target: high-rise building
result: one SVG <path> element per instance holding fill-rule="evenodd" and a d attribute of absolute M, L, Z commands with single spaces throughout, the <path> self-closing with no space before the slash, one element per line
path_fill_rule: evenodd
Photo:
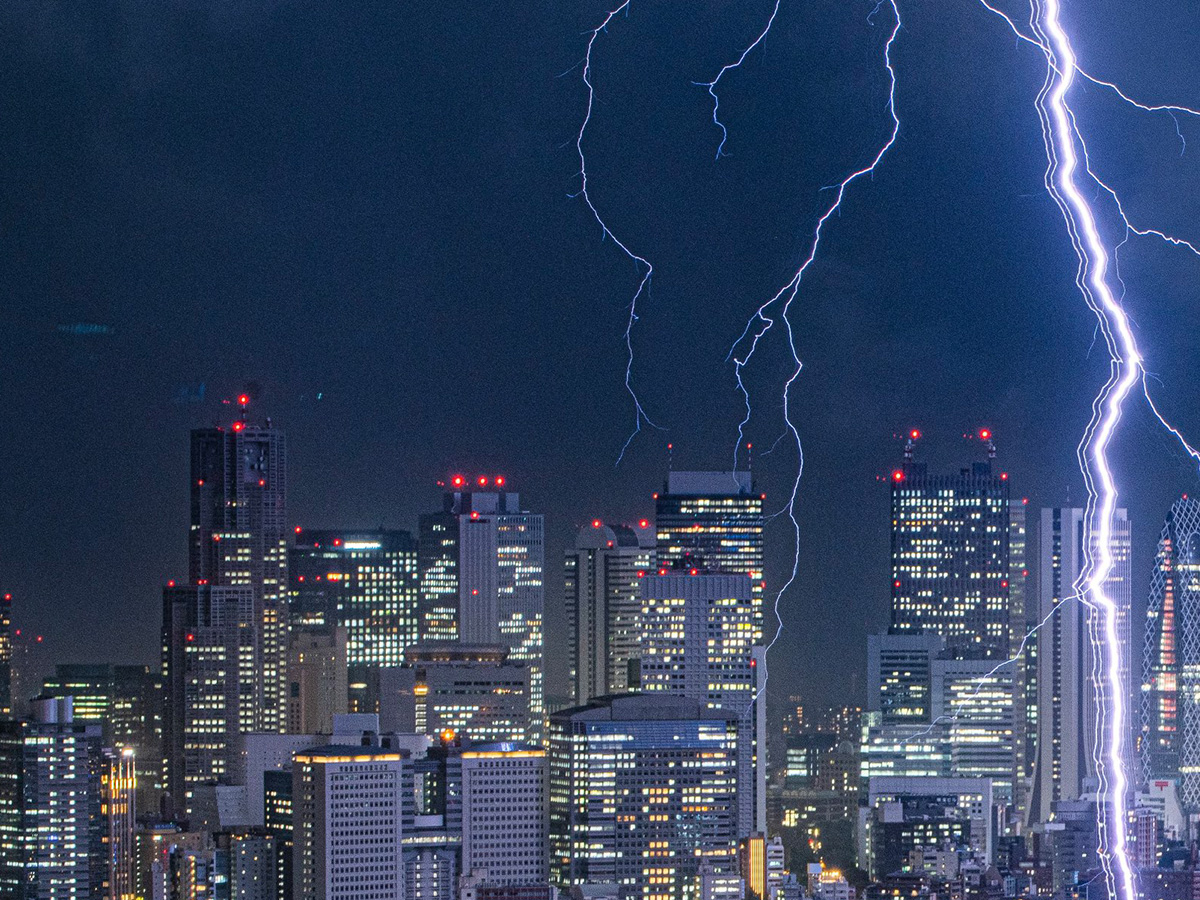
<path fill-rule="evenodd" d="M 296 530 L 289 554 L 290 614 L 292 628 L 345 627 L 347 632 L 347 661 L 350 666 L 394 666 L 402 664 L 406 648 L 419 639 L 418 601 L 419 581 L 416 543 L 409 532 L 398 530 Z"/>
<path fill-rule="evenodd" d="M 296 629 L 291 632 L 287 671 L 289 684 L 288 703 L 288 732 L 295 734 L 332 733 L 334 716 L 348 713 L 347 629 L 342 625 Z"/>
<path fill-rule="evenodd" d="M 635 526 L 607 525 L 597 520 L 579 530 L 574 547 L 565 553 L 565 598 L 571 638 L 571 676 L 573 699 L 576 704 L 583 704 L 598 696 L 627 692 L 636 681 L 638 671 L 641 611 L 640 579 L 654 568 L 655 532 L 648 520 L 642 519 Z"/>
<path fill-rule="evenodd" d="M 100 776 L 101 790 L 101 814 L 106 826 L 102 841 L 107 866 L 106 897 L 112 900 L 133 900 L 137 896 L 135 830 L 137 814 L 137 777 L 133 748 L 115 751 L 104 751 L 101 762 Z"/>
<path fill-rule="evenodd" d="M 562 888 L 596 881 L 616 884 L 621 898 L 683 898 L 691 895 L 701 862 L 708 861 L 717 871 L 736 872 L 738 801 L 737 755 L 739 723 L 735 716 L 708 708 L 705 702 L 683 697 L 639 694 L 597 699 L 586 705 L 551 714 L 548 741 L 550 760 L 550 843 L 551 879 Z"/>
<path fill-rule="evenodd" d="M 370 692 L 376 696 L 377 708 L 385 730 L 426 734 L 435 737 L 447 731 L 476 742 L 531 742 L 536 731 L 530 709 L 530 669 L 524 663 L 511 660 L 508 648 L 503 645 L 472 645 L 454 642 L 430 642 L 413 645 L 407 653 L 409 661 L 404 667 L 381 669 L 374 673 Z"/>
<path fill-rule="evenodd" d="M 1014 779 L 1017 767 L 1016 724 L 1016 687 L 1011 667 L 998 667 L 992 659 L 958 659 L 937 634 L 898 634 L 868 636 L 868 699 L 861 760 L 863 779 L 881 776 L 990 778 L 994 801 L 1005 806 L 1014 803 Z"/>
<path fill-rule="evenodd" d="M 278 429 L 248 421 L 246 409 L 248 398 L 242 395 L 240 417 L 229 426 L 193 430 L 191 437 L 191 521 L 189 541 L 189 584 L 219 587 L 250 587 L 254 605 L 254 620 L 261 648 L 258 675 L 262 688 L 257 692 L 262 711 L 258 717 L 264 728 L 282 731 L 286 727 L 287 589 L 287 472 L 285 435 Z"/>
<path fill-rule="evenodd" d="M 73 697 L 73 720 L 78 723 L 95 723 L 101 725 L 105 744 L 119 750 L 129 748 L 134 750 L 140 809 L 157 809 L 162 787 L 162 725 L 163 703 L 161 677 L 148 666 L 96 664 L 58 664 L 53 675 L 44 679 L 41 693 L 52 698 Z"/>
<path fill-rule="evenodd" d="M 1166 519 L 1157 548 L 1148 601 L 1144 657 L 1142 757 L 1145 775 L 1149 780 L 1180 777 L 1179 800 L 1187 813 L 1200 812 L 1200 501 L 1185 496 L 1174 503 Z"/>
<path fill-rule="evenodd" d="M 101 896 L 109 874 L 105 841 L 108 823 L 102 812 L 101 774 L 104 765 L 100 726 L 73 722 L 69 697 L 33 700 L 31 719 L 0 721 L 0 896 L 17 900 L 51 900 Z"/>
<path fill-rule="evenodd" d="M 204 784 L 227 782 L 236 765 L 240 733 L 276 730 L 273 713 L 264 724 L 261 670 L 261 633 L 252 587 L 204 585 L 165 587 L 162 630 L 164 695 L 163 742 L 165 761 L 165 785 L 177 814 L 190 813 L 195 788 Z"/>
<path fill-rule="evenodd" d="M 739 719 L 739 805 L 738 838 L 766 830 L 765 781 L 766 768 L 765 733 L 761 648 L 754 646 L 754 612 L 750 578 L 741 574 L 707 574 L 697 567 L 660 570 L 641 579 L 642 619 L 640 685 L 647 694 L 667 693 L 692 699 Z"/>
<path fill-rule="evenodd" d="M 504 476 L 479 476 L 473 483 L 458 474 L 450 479 L 450 489 L 444 494 L 442 511 L 421 516 L 419 552 L 421 624 L 422 639 L 433 641 L 459 640 L 470 644 L 504 644 L 509 647 L 511 660 L 527 664 L 530 674 L 530 707 L 536 741 L 540 741 L 541 725 L 544 715 L 543 659 L 544 575 L 544 517 L 521 509 L 519 494 L 506 490 Z"/>
<path fill-rule="evenodd" d="M 364 746 L 326 746 L 297 753 L 293 770 L 293 900 L 404 900 L 403 831 L 403 771 L 405 754 L 398 751 Z"/>
<path fill-rule="evenodd" d="M 11 629 L 12 615 L 12 604 L 13 598 L 11 593 L 2 593 L 0 597 L 0 716 L 9 716 L 13 713 L 12 692 L 12 653 L 13 649 Z"/>
<path fill-rule="evenodd" d="M 462 778 L 462 874 L 469 876 L 476 873 L 488 886 L 515 887 L 545 885 L 548 879 L 547 758 L 544 748 L 514 743 L 474 744 L 461 752 Z"/>
<path fill-rule="evenodd" d="M 990 779 L 994 803 L 1006 805 L 1015 803 L 1014 781 L 1018 764 L 1016 740 L 1017 706 L 1017 689 L 1011 665 L 999 668 L 990 660 L 937 659 L 933 662 L 931 674 L 932 720 L 946 736 L 949 753 L 949 772 L 952 777 Z"/>
<path fill-rule="evenodd" d="M 1101 622 L 1080 594 L 1088 556 L 1084 543 L 1085 509 L 1068 507 L 1042 509 L 1038 537 L 1038 621 L 1045 621 L 1038 632 L 1038 729 L 1037 758 L 1029 811 L 1031 824 L 1048 822 L 1055 802 L 1077 800 L 1084 794 L 1086 780 L 1097 777 L 1094 762 L 1097 732 L 1097 679 L 1102 663 L 1093 650 Z M 1113 521 L 1113 568 L 1104 590 L 1118 608 L 1118 632 L 1121 639 L 1123 700 L 1128 711 L 1133 697 L 1128 668 L 1131 603 L 1130 525 L 1125 509 L 1117 509 Z"/>
<path fill-rule="evenodd" d="M 749 472 L 714 472 L 670 471 L 663 492 L 656 495 L 655 522 L 658 566 L 701 566 L 709 572 L 744 575 L 750 578 L 754 613 L 754 643 L 763 643 L 764 575 L 764 537 L 763 495 L 756 493 Z"/>
<path fill-rule="evenodd" d="M 894 471 L 891 478 L 892 631 L 899 633 L 932 633 L 941 635 L 954 655 L 1007 659 L 1011 650 L 1010 595 L 1010 493 L 1007 473 L 992 471 L 995 452 L 990 432 L 982 429 L 979 436 L 988 446 L 989 458 L 984 462 L 975 462 L 955 475 L 930 475 L 926 464 L 913 460 L 918 431 L 912 433 L 902 467 Z"/>

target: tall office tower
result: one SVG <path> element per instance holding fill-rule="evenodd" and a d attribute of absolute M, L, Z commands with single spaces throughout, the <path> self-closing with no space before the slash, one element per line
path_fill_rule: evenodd
<path fill-rule="evenodd" d="M 495 743 L 470 746 L 462 750 L 462 873 L 467 876 L 475 875 L 490 887 L 546 885 L 548 879 L 547 758 L 545 749 L 526 744 Z"/>
<path fill-rule="evenodd" d="M 105 823 L 105 833 L 102 839 L 107 869 L 106 898 L 113 900 L 133 900 L 136 896 L 136 878 L 135 831 L 137 812 L 137 780 L 134 751 L 130 748 L 116 751 L 104 751 L 100 771 L 101 795 L 101 814 Z"/>
<path fill-rule="evenodd" d="M 681 900 L 691 895 L 702 859 L 721 872 L 736 871 L 738 801 L 737 754 L 739 724 L 735 716 L 708 708 L 704 702 L 670 695 L 651 696 L 643 694 L 604 698 L 550 715 L 548 745 L 550 757 L 550 845 L 551 879 L 562 888 L 596 881 L 616 884 L 622 900 L 638 897 Z"/>
<path fill-rule="evenodd" d="M 939 633 L 949 649 L 958 656 L 1006 659 L 1010 657 L 1010 493 L 1007 473 L 993 472 L 995 449 L 987 429 L 978 435 L 988 446 L 989 459 L 962 469 L 958 475 L 929 475 L 926 464 L 914 461 L 914 449 L 919 433 L 914 431 L 906 448 L 903 466 L 892 473 L 891 484 L 892 630 L 899 633 Z"/>
<path fill-rule="evenodd" d="M 419 638 L 418 602 L 419 580 L 416 542 L 409 532 L 400 530 L 355 531 L 349 530 L 297 530 L 289 553 L 290 615 L 292 629 L 341 626 L 347 628 L 347 661 L 350 666 L 397 666 L 403 662 L 405 649 Z"/>
<path fill-rule="evenodd" d="M 539 742 L 544 714 L 543 662 L 544 570 L 544 517 L 521 509 L 519 494 L 506 490 L 504 476 L 480 476 L 472 483 L 459 474 L 450 478 L 450 490 L 444 494 L 442 511 L 420 517 L 421 639 L 432 641 L 460 640 L 469 644 L 506 644 L 512 661 L 525 663 L 530 669 L 530 709 L 535 731 L 534 742 Z"/>
<path fill-rule="evenodd" d="M 751 580 L 754 615 L 754 643 L 763 643 L 764 577 L 764 533 L 763 495 L 754 493 L 750 472 L 672 472 L 668 476 L 663 493 L 655 495 L 658 566 L 700 565 L 712 572 L 747 575 Z"/>
<path fill-rule="evenodd" d="M 1027 498 L 1021 498 L 1020 502 L 1012 502 L 1010 509 L 1010 577 L 1011 624 L 1010 653 L 1016 660 L 1014 668 L 1018 713 L 1016 724 L 1017 768 L 1014 789 L 1017 809 L 1028 812 L 1036 766 L 1038 718 L 1038 689 L 1037 685 L 1040 619 L 1036 594 L 1029 591 L 1027 560 Z"/>
<path fill-rule="evenodd" d="M 410 646 L 406 666 L 378 670 L 371 687 L 384 731 L 426 734 L 435 737 L 447 730 L 475 742 L 531 742 L 536 730 L 530 711 L 530 670 L 526 664 L 510 660 L 510 651 L 503 645 L 471 645 L 453 642 L 430 642 Z"/>
<path fill-rule="evenodd" d="M 1004 805 L 1014 804 L 1016 800 L 1014 781 L 1018 764 L 1018 749 L 1016 745 L 1017 687 L 1011 665 L 998 669 L 992 660 L 937 659 L 933 662 L 931 674 L 932 722 L 937 723 L 945 735 L 949 749 L 949 772 L 952 777 L 990 779 L 994 803 Z"/>
<path fill-rule="evenodd" d="M 757 702 L 761 689 L 759 659 L 753 639 L 755 621 L 750 578 L 744 575 L 705 574 L 698 568 L 669 570 L 661 567 L 656 574 L 641 579 L 642 617 L 641 689 L 646 692 L 674 694 L 702 702 L 709 708 L 737 717 L 741 724 L 739 744 L 739 839 L 766 830 L 765 811 L 766 770 L 765 721 L 759 722 L 764 702 Z"/>
<path fill-rule="evenodd" d="M 571 678 L 574 703 L 583 704 L 595 697 L 628 691 L 636 681 L 639 653 L 640 625 L 642 607 L 639 579 L 654 567 L 655 531 L 644 518 L 634 526 L 606 526 L 598 519 L 578 531 L 574 548 L 567 551 L 565 557 L 565 599 L 571 636 Z"/>
<path fill-rule="evenodd" d="M 327 626 L 319 628 L 296 629 L 291 632 L 287 671 L 289 684 L 288 703 L 288 732 L 294 734 L 326 734 L 332 732 L 334 716 L 348 713 L 347 629 L 342 626 Z"/>
<path fill-rule="evenodd" d="M 0 721 L 0 896 L 17 900 L 52 900 L 101 897 L 108 875 L 105 843 L 106 821 L 101 812 L 102 737 L 98 725 L 72 722 L 70 698 L 34 700 L 31 719 Z"/>
<path fill-rule="evenodd" d="M 326 746 L 297 753 L 293 769 L 293 900 L 404 900 L 403 833 L 403 752 L 374 747 L 352 746 Z"/>
<path fill-rule="evenodd" d="M 1038 539 L 1038 598 L 1039 620 L 1047 620 L 1039 632 L 1038 677 L 1038 754 L 1029 812 L 1031 825 L 1049 821 L 1055 801 L 1074 801 L 1083 795 L 1085 780 L 1096 776 L 1094 761 L 1098 708 L 1097 683 L 1103 662 L 1092 650 L 1100 622 L 1077 593 L 1087 560 L 1083 539 L 1085 510 L 1078 508 L 1046 508 L 1041 511 Z M 1118 508 L 1113 518 L 1113 567 L 1104 591 L 1117 606 L 1123 665 L 1122 677 L 1125 708 L 1129 711 L 1133 696 L 1128 674 L 1129 632 L 1131 597 L 1130 529 L 1126 511 Z"/>
<path fill-rule="evenodd" d="M 238 736 L 242 733 L 276 729 L 273 712 L 264 724 L 261 629 L 253 589 L 249 586 L 225 586 L 201 585 L 166 587 L 163 593 L 163 674 L 164 688 L 163 743 L 165 762 L 165 785 L 177 815 L 190 814 L 194 789 L 203 784 L 227 782 L 237 762 Z"/>
<path fill-rule="evenodd" d="M 12 640 L 11 627 L 12 593 L 5 593 L 0 596 L 0 716 L 9 716 L 13 713 L 12 694 Z"/>
<path fill-rule="evenodd" d="M 1200 501 L 1185 496 L 1172 505 L 1159 539 L 1150 588 L 1145 635 L 1142 755 L 1145 773 L 1148 780 L 1180 777 L 1180 801 L 1187 813 L 1200 812 Z"/>
<path fill-rule="evenodd" d="M 253 599 L 255 627 L 261 632 L 260 680 L 261 728 L 282 731 L 286 726 L 287 588 L 287 480 L 286 445 L 283 433 L 269 424 L 258 425 L 248 421 L 246 407 L 249 398 L 242 396 L 240 417 L 229 426 L 193 430 L 191 437 L 191 521 L 189 543 L 189 584 L 222 587 L 250 587 Z"/>

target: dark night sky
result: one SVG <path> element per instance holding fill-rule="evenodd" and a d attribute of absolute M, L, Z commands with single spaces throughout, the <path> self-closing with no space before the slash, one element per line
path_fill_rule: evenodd
<path fill-rule="evenodd" d="M 185 571 L 187 430 L 222 417 L 219 400 L 257 382 L 257 408 L 288 431 L 293 520 L 306 526 L 410 526 L 439 500 L 434 481 L 451 469 L 502 472 L 547 519 L 550 639 L 562 635 L 560 553 L 579 522 L 647 516 L 673 440 L 679 468 L 727 467 L 742 407 L 724 356 L 752 310 L 791 277 L 830 185 L 866 161 L 886 134 L 885 10 L 869 25 L 870 2 L 784 2 L 772 34 L 722 86 L 729 156 L 719 161 L 705 82 L 761 30 L 772 1 L 668 3 L 639 0 L 595 44 L 596 112 L 586 140 L 593 197 L 617 235 L 657 267 L 634 337 L 636 386 L 662 432 L 643 430 L 619 469 L 613 463 L 634 419 L 623 385 L 625 309 L 639 276 L 579 201 L 574 139 L 586 102 L 578 64 L 602 3 L 414 4 L 185 0 L 76 3 L 29 0 L 0 7 L 0 396 L 0 585 L 17 595 L 17 624 L 46 634 L 46 660 L 157 660 L 160 583 Z M 921 426 L 927 460 L 951 468 L 980 452 L 960 435 L 986 423 L 997 432 L 1001 462 L 1032 506 L 1083 498 L 1073 452 L 1107 365 L 1072 281 L 1075 265 L 1059 213 L 1043 190 L 1044 155 L 1033 101 L 1045 64 L 975 3 L 913 0 L 895 50 L 902 135 L 874 178 L 852 190 L 793 309 L 804 369 L 792 399 L 805 450 L 800 577 L 781 605 L 787 628 L 775 655 L 775 690 L 825 700 L 858 699 L 866 633 L 887 623 L 887 472 L 902 452 L 894 433 Z M 1179 0 L 1134 3 L 1072 2 L 1066 12 L 1085 66 L 1150 102 L 1200 102 L 1200 10 Z M 1122 191 L 1134 219 L 1199 239 L 1197 149 L 1181 154 L 1171 119 L 1132 112 L 1095 87 L 1080 88 L 1076 101 L 1098 171 Z M 1130 303 L 1165 412 L 1199 436 L 1200 259 L 1141 240 L 1121 250 Z M 1178 492 L 1199 489 L 1192 465 L 1136 410 L 1116 452 L 1135 526 L 1135 594 L 1142 595 L 1161 518 Z M 779 434 L 784 346 L 773 338 L 749 374 L 758 404 L 748 436 L 763 449 Z M 754 467 L 771 504 L 783 503 L 796 460 L 785 444 Z M 768 581 L 778 587 L 790 564 L 786 520 L 771 524 Z M 111 334 L 62 334 L 58 325 L 107 324 Z M 1183 133 L 1200 148 L 1200 123 L 1182 121 Z M 551 654 L 551 678 L 562 682 L 562 654 Z"/>

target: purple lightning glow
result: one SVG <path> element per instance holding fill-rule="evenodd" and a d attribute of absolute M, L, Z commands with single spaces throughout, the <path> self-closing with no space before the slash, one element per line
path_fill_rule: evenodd
<path fill-rule="evenodd" d="M 1101 619 L 1090 628 L 1098 669 L 1092 677 L 1106 682 L 1105 702 L 1100 701 L 1095 754 L 1102 801 L 1097 805 L 1101 838 L 1100 855 L 1110 892 L 1128 900 L 1137 897 L 1127 843 L 1127 762 L 1123 757 L 1128 722 L 1120 672 L 1122 665 L 1116 606 L 1104 589 L 1113 567 L 1112 524 L 1118 490 L 1106 455 L 1122 415 L 1125 401 L 1138 381 L 1152 413 L 1198 462 L 1200 457 L 1182 435 L 1160 415 L 1149 394 L 1143 362 L 1128 316 L 1108 279 L 1109 253 L 1098 230 L 1096 214 L 1076 182 L 1080 171 L 1111 197 L 1127 235 L 1112 251 L 1115 279 L 1121 283 L 1115 268 L 1116 253 L 1129 235 L 1152 236 L 1197 253 L 1196 246 L 1158 230 L 1132 226 L 1117 193 L 1093 172 L 1086 144 L 1067 96 L 1077 75 L 1116 93 L 1125 102 L 1145 112 L 1164 112 L 1171 115 L 1182 143 L 1177 114 L 1197 115 L 1197 111 L 1181 106 L 1142 104 L 1132 99 L 1114 83 L 1095 78 L 1079 68 L 1069 36 L 1061 24 L 1059 0 L 1033 0 L 1031 14 L 1032 37 L 1023 33 L 1008 16 L 983 0 L 982 5 L 1003 18 L 1018 37 L 1041 49 L 1047 62 L 1046 80 L 1037 100 L 1048 161 L 1045 186 L 1061 210 L 1079 260 L 1076 283 L 1097 318 L 1110 355 L 1110 377 L 1093 403 L 1093 415 L 1077 451 L 1089 494 L 1084 533 L 1085 567 L 1076 588 Z"/>
<path fill-rule="evenodd" d="M 588 191 L 588 171 L 583 146 L 584 137 L 592 116 L 595 97 L 595 90 L 591 80 L 592 53 L 596 40 L 614 18 L 622 13 L 628 14 L 631 0 L 626 0 L 607 14 L 599 26 L 590 32 L 582 68 L 582 79 L 587 88 L 586 112 L 575 141 L 580 167 L 581 188 L 575 196 L 581 196 L 602 230 L 602 235 L 609 238 L 633 261 L 641 276 L 635 292 L 628 305 L 629 315 L 624 333 L 627 355 L 625 386 L 632 399 L 635 410 L 635 425 L 621 449 L 616 462 L 618 466 L 630 444 L 640 431 L 643 423 L 658 428 L 645 411 L 632 383 L 633 355 L 632 332 L 637 319 L 637 302 L 648 291 L 654 268 L 647 259 L 635 253 L 612 232 L 600 214 Z"/>
<path fill-rule="evenodd" d="M 790 434 L 798 455 L 797 470 L 785 508 L 794 532 L 793 565 L 788 578 L 776 594 L 774 601 L 774 612 L 777 623 L 775 634 L 766 647 L 769 651 L 782 633 L 783 624 L 779 611 L 780 600 L 797 578 L 800 550 L 800 526 L 795 514 L 796 502 L 804 466 L 804 457 L 800 434 L 790 415 L 791 390 L 803 367 L 795 342 L 795 336 L 789 314 L 806 272 L 816 258 L 826 223 L 839 212 L 848 188 L 857 181 L 872 174 L 897 140 L 900 124 L 895 107 L 896 75 L 891 58 L 892 48 L 902 26 L 897 0 L 880 0 L 872 15 L 885 6 L 890 7 L 894 17 L 894 24 L 884 46 L 883 60 L 889 79 L 887 108 L 892 124 L 890 133 L 868 164 L 852 172 L 834 187 L 834 198 L 817 221 L 805 256 L 792 277 L 775 295 L 760 306 L 750 318 L 742 334 L 732 346 L 726 360 L 733 360 L 737 387 L 745 400 L 745 414 L 738 426 L 738 439 L 734 449 L 734 471 L 738 468 L 740 451 L 745 442 L 744 430 L 751 418 L 751 397 L 743 379 L 743 371 L 753 357 L 761 340 L 776 324 L 777 318 L 782 320 L 794 369 L 783 385 L 782 400 L 785 434 Z M 765 29 L 735 64 L 725 67 L 708 87 L 716 100 L 715 87 L 722 74 L 740 63 L 751 49 L 765 38 L 775 18 L 777 7 Z M 714 104 L 714 122 L 718 108 Z"/>

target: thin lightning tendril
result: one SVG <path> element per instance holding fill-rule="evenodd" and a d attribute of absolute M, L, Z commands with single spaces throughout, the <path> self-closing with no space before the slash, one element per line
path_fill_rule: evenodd
<path fill-rule="evenodd" d="M 607 14 L 599 26 L 590 32 L 582 68 L 582 79 L 587 88 L 586 112 L 575 141 L 580 167 L 581 188 L 573 197 L 582 197 L 602 231 L 602 236 L 610 238 L 635 264 L 641 277 L 636 290 L 628 305 L 629 315 L 624 333 L 627 355 L 624 383 L 635 407 L 635 423 L 618 456 L 615 465 L 619 466 L 627 450 L 644 423 L 654 428 L 660 428 L 648 416 L 632 383 L 634 356 L 632 341 L 633 328 L 638 320 L 637 303 L 644 293 L 648 293 L 654 267 L 647 259 L 634 252 L 614 234 L 601 216 L 588 191 L 588 175 L 583 143 L 586 131 L 592 117 L 595 95 L 595 91 L 591 78 L 592 52 L 597 39 L 615 17 L 624 12 L 627 16 L 631 0 L 626 0 Z"/>
<path fill-rule="evenodd" d="M 693 82 L 694 85 L 705 87 L 713 101 L 712 121 L 721 130 L 721 139 L 716 150 L 715 156 L 717 160 L 726 155 L 723 150 L 728 138 L 728 132 L 726 127 L 719 117 L 719 97 L 716 91 L 716 87 L 724 75 L 729 71 L 740 67 L 747 57 L 766 37 L 774 22 L 779 10 L 780 0 L 776 0 L 773 10 L 764 28 L 755 40 L 745 48 L 736 61 L 722 67 L 714 78 L 708 82 Z"/>
<path fill-rule="evenodd" d="M 804 467 L 804 456 L 800 434 L 790 415 L 791 390 L 803 367 L 795 342 L 795 335 L 789 313 L 807 270 L 816 258 L 826 223 L 839 212 L 848 188 L 857 181 L 872 174 L 897 140 L 900 124 L 895 107 L 896 76 L 891 55 L 894 43 L 902 26 L 897 0 L 880 0 L 871 15 L 875 15 L 881 8 L 890 7 L 895 21 L 884 47 L 884 65 L 889 77 L 887 108 L 892 123 L 889 135 L 868 164 L 852 172 L 834 187 L 834 198 L 817 221 L 806 254 L 791 279 L 772 297 L 760 306 L 749 319 L 743 332 L 730 349 L 727 360 L 733 362 L 737 388 L 745 401 L 745 414 L 738 426 L 738 439 L 734 449 L 734 471 L 738 469 L 740 451 L 752 412 L 750 393 L 743 380 L 743 371 L 753 358 L 760 342 L 781 319 L 793 368 L 782 389 L 782 408 L 786 434 L 790 436 L 798 454 L 796 473 L 785 508 L 794 532 L 793 564 L 789 577 L 775 595 L 773 607 L 777 628 L 767 647 L 768 652 L 780 637 L 784 626 L 778 604 L 797 577 L 800 551 L 800 527 L 796 515 L 796 502 Z M 708 86 L 714 97 L 714 120 L 720 125 L 717 115 L 719 101 L 715 92 L 716 84 L 725 72 L 741 64 L 749 50 L 766 38 L 778 10 L 777 5 L 766 28 L 735 64 L 725 67 Z"/>

